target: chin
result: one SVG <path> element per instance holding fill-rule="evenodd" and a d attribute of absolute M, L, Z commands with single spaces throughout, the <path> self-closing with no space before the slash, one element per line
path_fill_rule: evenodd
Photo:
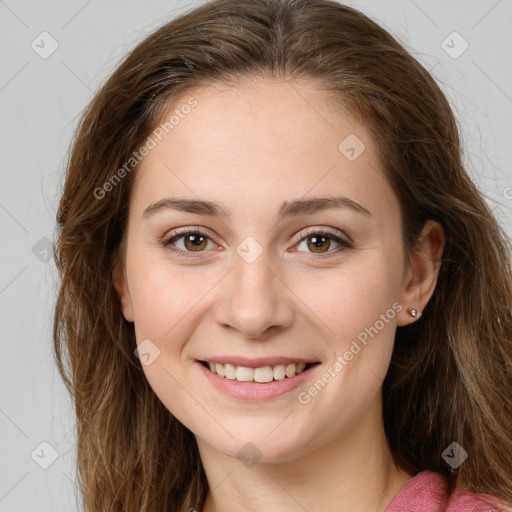
<path fill-rule="evenodd" d="M 209 438 L 211 436 L 201 437 L 202 441 L 210 446 L 210 448 L 232 458 L 237 459 L 248 467 L 258 463 L 281 463 L 290 461 L 298 457 L 300 451 L 304 451 L 304 444 L 291 438 L 286 431 L 286 436 L 284 436 L 282 431 L 277 430 L 269 435 L 269 430 L 241 428 L 239 434 L 231 429 L 226 424 L 226 429 L 233 434 L 233 438 L 225 432 L 221 439 L 220 437 Z M 286 442 L 283 442 L 283 437 L 286 437 Z"/>

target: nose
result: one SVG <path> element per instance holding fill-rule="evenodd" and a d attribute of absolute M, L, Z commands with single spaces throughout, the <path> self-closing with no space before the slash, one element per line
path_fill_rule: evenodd
<path fill-rule="evenodd" d="M 244 337 L 255 339 L 264 339 L 274 335 L 279 331 L 287 328 L 292 324 L 294 316 L 293 294 L 280 276 L 271 267 L 265 251 L 254 261 L 249 263 L 237 255 L 234 256 L 233 269 L 220 284 L 221 286 L 219 303 L 215 310 L 214 318 L 219 325 L 236 330 Z"/>

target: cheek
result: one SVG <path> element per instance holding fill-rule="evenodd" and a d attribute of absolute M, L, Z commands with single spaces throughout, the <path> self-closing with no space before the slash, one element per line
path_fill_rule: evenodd
<path fill-rule="evenodd" d="M 212 286 L 208 286 L 209 278 L 203 274 L 187 272 L 175 273 L 166 264 L 150 265 L 146 271 L 143 279 L 137 281 L 135 290 L 132 294 L 134 305 L 136 330 L 140 331 L 140 335 L 161 341 L 170 336 L 175 337 L 173 333 L 187 323 L 186 319 L 205 293 Z"/>
<path fill-rule="evenodd" d="M 182 359 L 187 342 L 192 336 L 198 324 L 198 314 L 201 310 L 201 299 L 214 283 L 212 276 L 181 270 L 177 272 L 166 261 L 153 259 L 151 261 L 139 262 L 139 269 L 145 268 L 134 281 L 132 297 L 134 302 L 136 339 L 138 344 L 151 340 L 151 345 L 158 355 L 151 364 L 141 366 L 150 385 L 160 399 L 181 422 L 190 415 L 193 419 L 195 413 L 200 416 L 200 411 L 191 412 L 193 407 L 187 400 L 189 396 L 179 384 L 183 379 Z"/>
<path fill-rule="evenodd" d="M 397 257 L 392 261 L 382 250 L 370 249 L 359 253 L 337 267 L 310 272 L 295 276 L 292 288 L 294 292 L 305 306 L 304 311 L 308 313 L 314 323 L 321 326 L 328 339 L 336 339 L 336 348 L 340 350 L 360 333 L 371 326 L 387 312 L 387 319 L 391 325 L 396 314 L 397 300 L 400 296 L 401 263 Z"/>

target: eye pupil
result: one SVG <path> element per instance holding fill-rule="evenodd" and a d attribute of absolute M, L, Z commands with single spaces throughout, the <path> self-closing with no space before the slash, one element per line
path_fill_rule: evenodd
<path fill-rule="evenodd" d="M 195 234 L 189 234 L 184 237 L 185 241 L 185 246 L 187 249 L 194 248 L 191 250 L 195 250 L 204 248 L 205 246 L 204 241 L 207 239 L 204 236 Z M 187 242 L 189 242 L 193 245 L 189 246 L 188 246 Z"/>
<path fill-rule="evenodd" d="M 314 252 L 323 252 L 325 251 L 320 251 L 317 249 L 322 249 L 322 245 L 325 244 L 326 239 L 329 243 L 325 249 L 329 249 L 330 245 L 330 240 L 324 236 L 311 236 L 309 237 L 308 238 L 308 248 L 310 249 Z M 313 240 L 310 244 L 309 240 Z"/>

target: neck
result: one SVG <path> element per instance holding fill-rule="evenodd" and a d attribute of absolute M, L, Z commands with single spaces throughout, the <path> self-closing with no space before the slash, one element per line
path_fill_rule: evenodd
<path fill-rule="evenodd" d="M 266 510 L 277 512 L 295 512 L 301 508 L 310 512 L 384 512 L 389 504 L 413 476 L 395 466 L 385 437 L 382 416 L 381 394 L 358 423 L 322 445 L 302 456 L 278 463 L 260 462 L 251 467 L 244 466 L 239 460 L 226 456 L 197 438 L 199 450 L 210 488 L 202 512 L 233 512 L 243 510 L 248 512 Z"/>

